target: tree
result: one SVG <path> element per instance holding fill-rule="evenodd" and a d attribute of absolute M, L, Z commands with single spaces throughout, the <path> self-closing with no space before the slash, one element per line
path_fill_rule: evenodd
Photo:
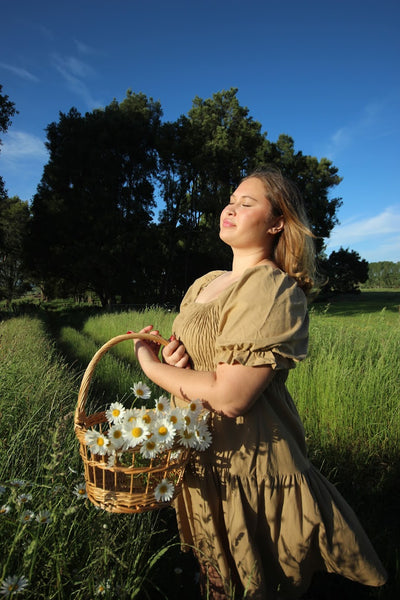
<path fill-rule="evenodd" d="M 2 86 L 0 83 L 0 133 L 5 133 L 8 129 L 11 124 L 11 119 L 17 112 L 15 108 L 15 104 L 11 101 L 7 95 L 1 93 L 2 91 Z M 3 179 L 0 175 L 0 202 L 6 198 L 7 194 L 5 188 Z M 0 147 L 2 142 L 0 141 Z"/>
<path fill-rule="evenodd" d="M 317 236 L 316 245 L 317 253 L 321 252 L 325 246 L 324 238 L 328 238 L 334 226 L 339 223 L 336 214 L 342 203 L 341 198 L 329 198 L 329 192 L 332 188 L 340 183 L 341 179 L 338 175 L 338 169 L 326 158 L 318 159 L 308 155 L 303 155 L 301 151 L 295 152 L 293 139 L 289 136 L 281 134 L 276 143 L 265 140 L 263 152 L 259 158 L 260 162 L 277 166 L 283 174 L 295 183 L 303 198 L 307 214 L 313 233 Z"/>
<path fill-rule="evenodd" d="M 166 208 L 161 215 L 161 226 L 162 236 L 165 241 L 165 253 L 168 258 L 165 294 L 169 295 L 176 290 L 181 293 L 195 277 L 206 270 L 228 262 L 230 254 L 219 241 L 216 235 L 221 210 L 243 175 L 255 166 L 255 158 L 257 150 L 265 139 L 261 132 L 261 125 L 250 116 L 248 108 L 240 106 L 236 96 L 238 89 L 232 88 L 215 94 L 209 99 L 194 98 L 192 107 L 187 116 L 182 116 L 174 123 L 167 123 L 162 128 L 159 148 L 162 170 L 161 181 Z M 175 263 L 182 265 L 179 271 L 170 267 Z"/>
<path fill-rule="evenodd" d="M 27 202 L 22 201 L 17 197 L 13 197 L 4 199 L 0 201 L 0 237 L 2 241 L 0 251 L 0 298 L 5 299 L 9 307 L 13 299 L 19 296 L 29 289 L 29 285 L 25 279 L 25 271 L 23 263 L 23 246 L 27 231 L 30 213 L 29 207 Z"/>
<path fill-rule="evenodd" d="M 400 262 L 382 261 L 369 263 L 369 272 L 368 279 L 365 285 L 372 288 L 400 288 Z"/>
<path fill-rule="evenodd" d="M 367 282 L 368 276 L 368 263 L 365 259 L 361 259 L 360 255 L 355 250 L 343 249 L 342 247 L 337 251 L 333 251 L 327 260 L 322 263 L 323 270 L 327 275 L 329 279 L 324 291 L 328 291 L 338 293 L 359 293 L 359 284 Z"/>
<path fill-rule="evenodd" d="M 32 205 L 33 214 L 27 248 L 30 267 L 38 282 L 43 284 L 55 281 L 78 294 L 92 289 L 105 305 L 119 295 L 126 299 L 136 291 L 140 295 L 147 284 L 146 260 L 148 255 L 144 249 L 149 246 L 146 229 L 151 221 L 154 203 L 152 179 L 156 173 L 157 161 L 155 142 L 161 115 L 161 106 L 144 95 L 128 92 L 126 98 L 119 105 L 115 100 L 103 110 L 96 110 L 83 116 L 74 108 L 67 114 L 60 113 L 59 122 L 47 126 L 47 146 L 50 156 Z"/>

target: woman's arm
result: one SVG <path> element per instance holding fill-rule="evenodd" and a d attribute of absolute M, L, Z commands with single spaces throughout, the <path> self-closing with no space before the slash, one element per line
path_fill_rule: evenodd
<path fill-rule="evenodd" d="M 229 365 L 225 363 L 218 364 L 215 372 L 197 371 L 181 368 L 160 362 L 153 347 L 142 340 L 135 340 L 135 349 L 137 357 L 143 371 L 150 380 L 170 393 L 184 400 L 191 400 L 200 399 L 206 407 L 228 417 L 236 417 L 247 412 L 263 390 L 267 387 L 274 375 L 274 370 L 268 365 L 249 367 L 238 364 Z M 151 330 L 151 326 L 140 331 L 147 333 Z"/>

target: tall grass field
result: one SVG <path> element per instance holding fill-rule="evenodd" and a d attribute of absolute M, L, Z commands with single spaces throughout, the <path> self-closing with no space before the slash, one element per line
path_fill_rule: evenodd
<path fill-rule="evenodd" d="M 180 551 L 174 512 L 172 508 L 135 515 L 117 515 L 98 510 L 87 500 L 84 490 L 83 468 L 74 431 L 73 416 L 83 372 L 96 351 L 112 337 L 152 323 L 166 339 L 170 335 L 174 314 L 158 308 L 140 312 L 98 313 L 73 310 L 62 313 L 41 311 L 34 315 L 5 319 L 0 326 L 0 596 L 33 599 L 125 599 L 176 600 L 197 598 L 196 567 L 189 555 Z M 310 310 L 310 345 L 308 358 L 289 374 L 288 385 L 304 422 L 311 460 L 338 488 L 356 511 L 389 573 L 389 582 L 381 589 L 369 589 L 341 579 L 314 586 L 306 597 L 312 600 L 336 598 L 395 599 L 400 598 L 400 326 L 400 294 L 363 293 L 346 304 L 316 305 Z M 118 398 L 129 403 L 132 399 L 130 386 L 144 378 L 134 358 L 132 342 L 124 342 L 112 348 L 97 364 L 88 403 L 102 406 Z"/>

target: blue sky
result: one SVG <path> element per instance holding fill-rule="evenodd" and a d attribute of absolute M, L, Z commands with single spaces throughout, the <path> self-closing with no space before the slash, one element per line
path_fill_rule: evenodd
<path fill-rule="evenodd" d="M 46 126 L 74 106 L 82 113 L 124 98 L 129 88 L 161 102 L 165 120 L 174 120 L 189 111 L 196 95 L 204 99 L 221 90 L 237 86 L 239 101 L 261 125 L 269 140 L 275 141 L 282 132 L 294 138 L 296 149 L 318 158 L 327 157 L 337 166 L 344 181 L 332 191 L 332 197 L 342 197 L 343 205 L 338 214 L 340 225 L 332 232 L 327 249 L 328 254 L 341 246 L 356 251 L 369 262 L 384 260 L 400 261 L 400 3 L 396 0 L 338 0 L 334 2 L 281 0 L 204 0 L 197 2 L 178 0 L 144 2 L 140 0 L 13 0 L 2 7 L 3 24 L 0 39 L 0 82 L 19 112 L 3 141 L 0 156 L 0 171 L 9 193 L 29 201 L 34 195 L 48 157 L 44 144 Z"/>

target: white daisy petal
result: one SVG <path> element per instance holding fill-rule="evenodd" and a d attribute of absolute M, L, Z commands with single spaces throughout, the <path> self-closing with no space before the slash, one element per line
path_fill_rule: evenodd
<path fill-rule="evenodd" d="M 165 501 L 165 502 L 169 501 L 173 498 L 174 488 L 173 483 L 166 479 L 164 479 L 155 487 L 154 494 L 157 501 Z"/>
<path fill-rule="evenodd" d="M 134 384 L 132 388 L 131 389 L 133 392 L 136 398 L 145 399 L 149 399 L 151 394 L 151 390 L 150 389 L 147 385 L 140 381 L 140 382 Z"/>

